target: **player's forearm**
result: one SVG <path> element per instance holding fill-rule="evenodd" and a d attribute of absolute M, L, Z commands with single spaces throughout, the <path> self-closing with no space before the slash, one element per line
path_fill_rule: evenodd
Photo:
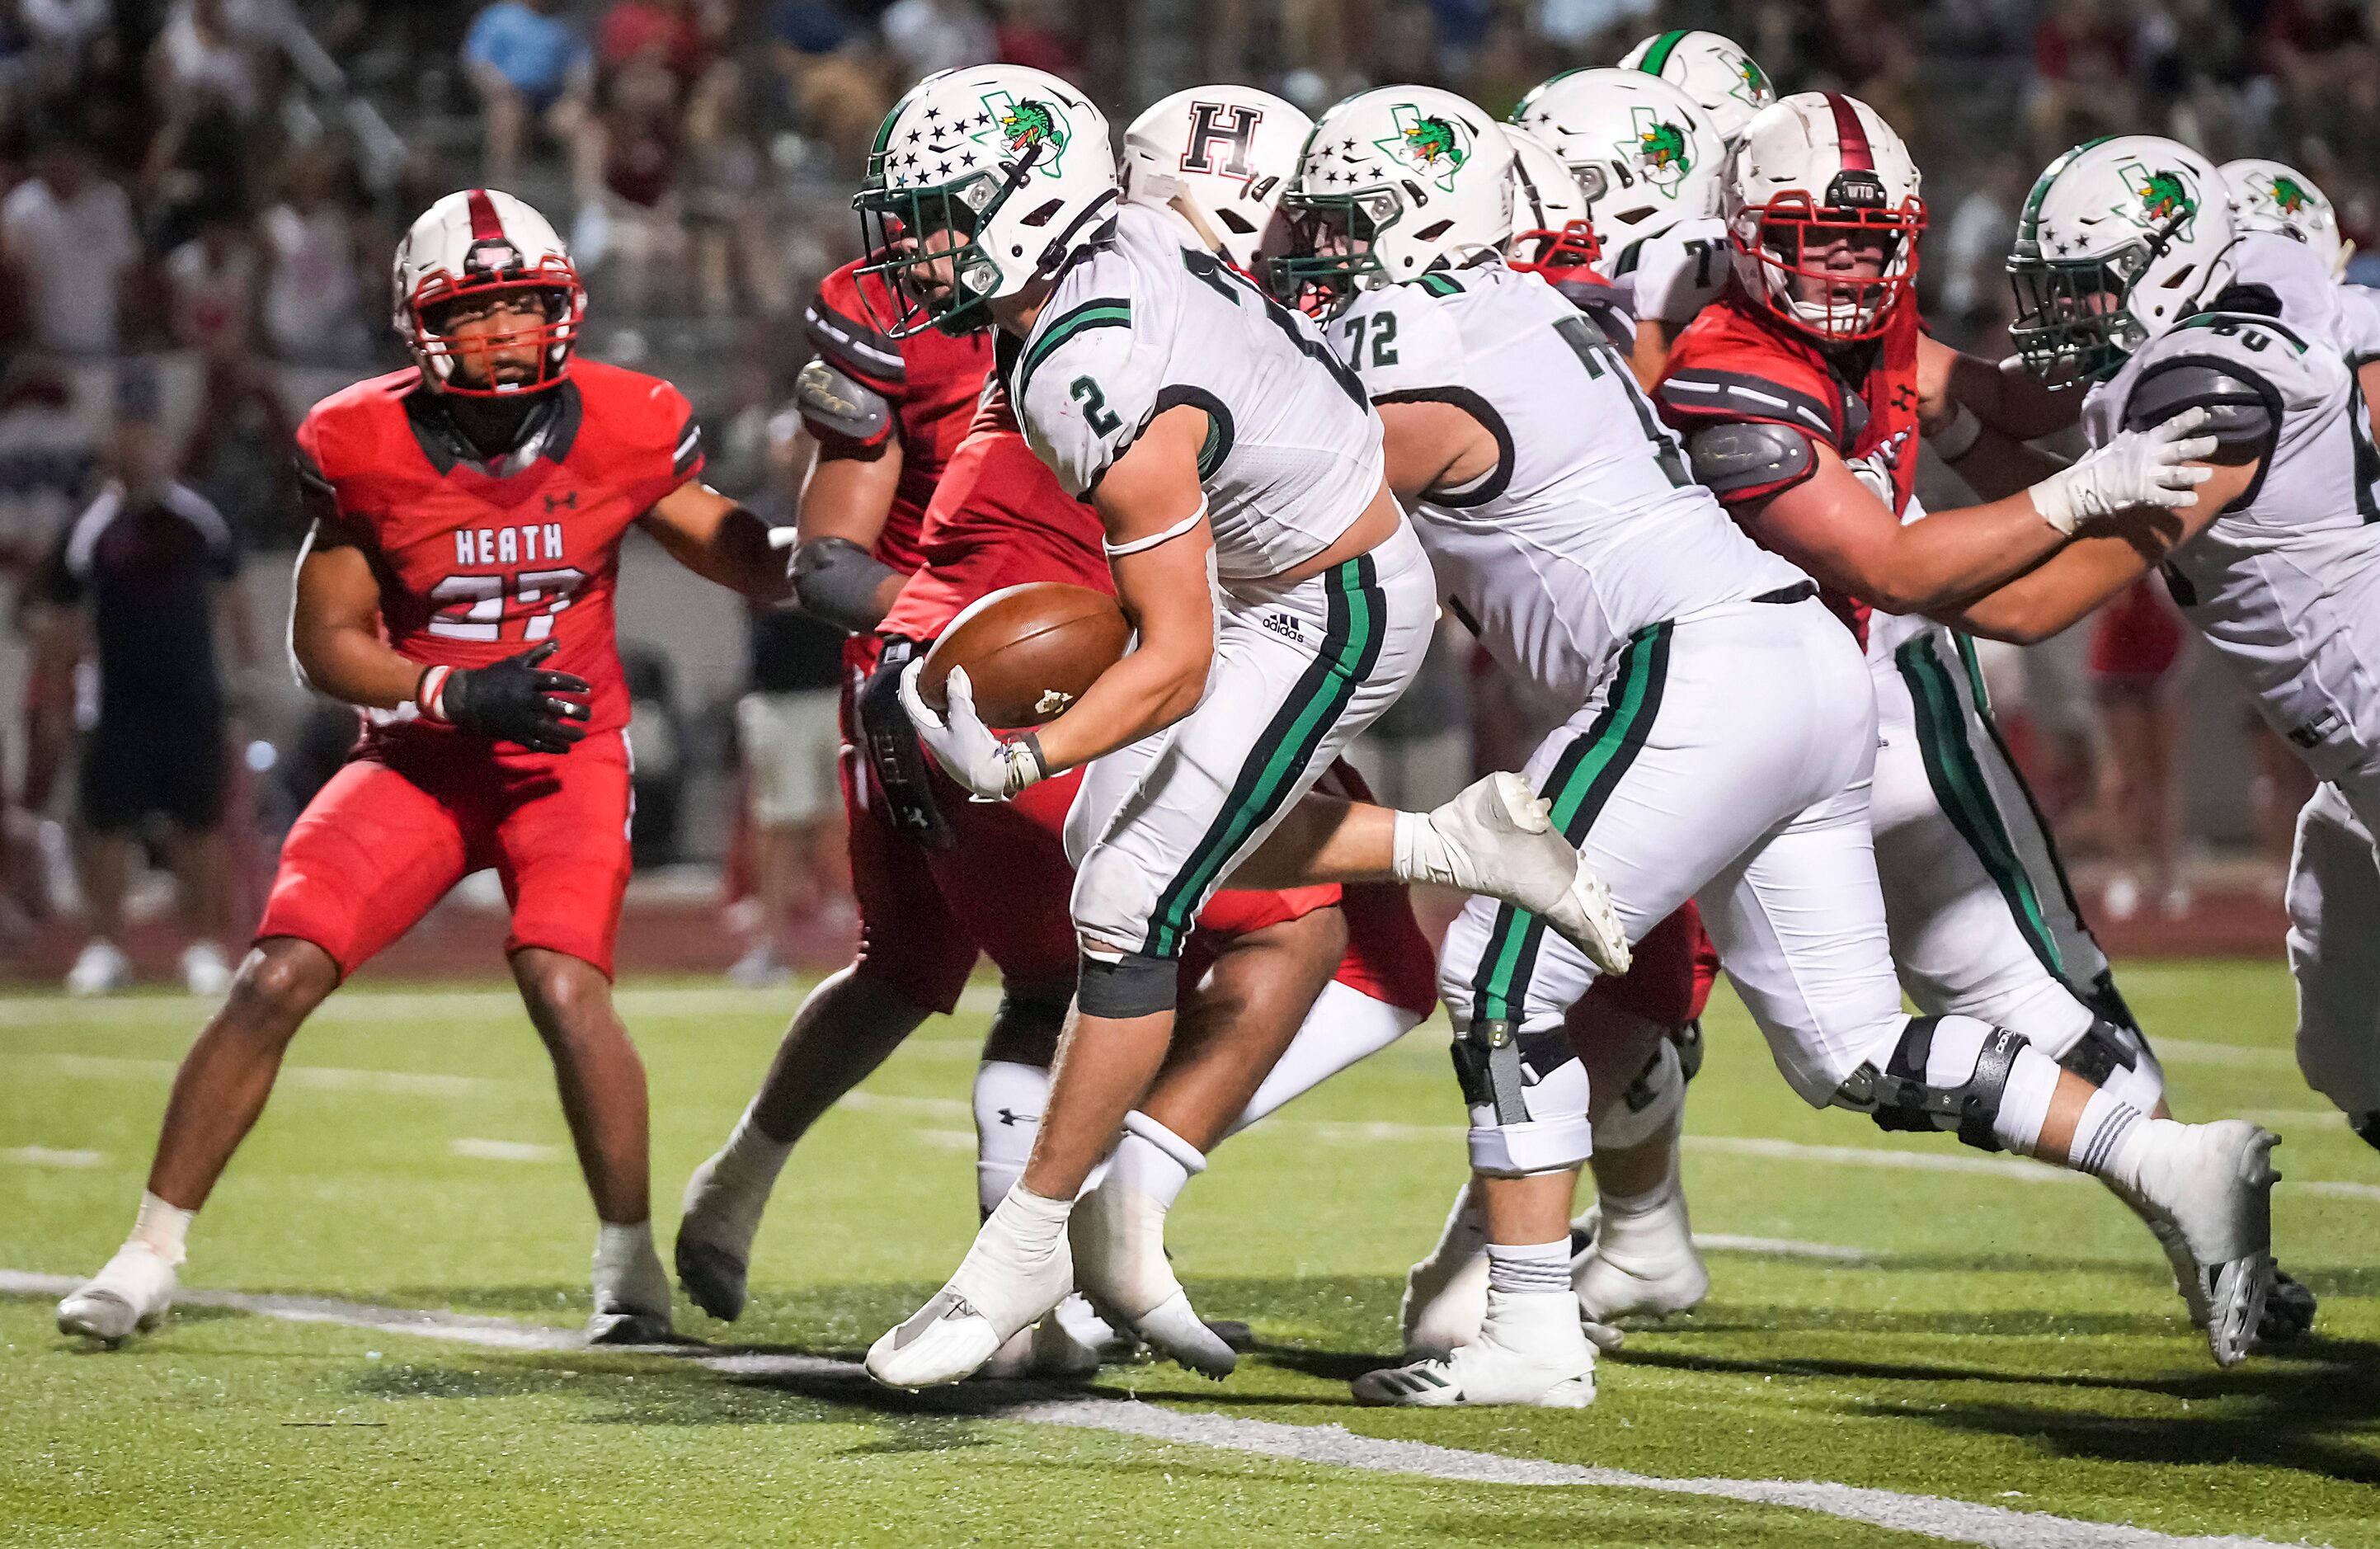
<path fill-rule="evenodd" d="M 2028 372 L 2010 369 L 2015 362 L 1990 362 L 1926 339 L 1921 345 L 1921 424 L 1929 436 L 1941 433 L 1961 405 L 1986 427 L 2022 442 L 2051 435 L 2078 422 L 2082 395 L 2073 392 L 2054 392 L 2041 385 Z"/>
<path fill-rule="evenodd" d="M 1204 693 L 1212 643 L 1202 653 L 1184 647 L 1136 650 L 1099 677 L 1075 704 L 1037 734 L 1042 758 L 1050 774 L 1075 767 L 1165 728 L 1195 710 Z"/>
<path fill-rule="evenodd" d="M 655 536 L 678 562 L 699 576 L 759 602 L 771 603 L 788 600 L 794 593 L 784 552 L 771 544 L 768 525 L 756 514 L 737 505 L 719 514 L 707 531 L 692 535 L 661 523 L 652 527 Z"/>
<path fill-rule="evenodd" d="M 1890 542 L 1873 553 L 1846 590 L 1885 611 L 1902 614 L 1922 613 L 1992 590 L 2021 574 L 2055 551 L 2066 540 L 2046 523 L 2027 494 L 2022 494 L 1954 512 L 1939 513 L 1896 530 Z"/>
<path fill-rule="evenodd" d="M 292 650 L 310 686 L 332 697 L 360 707 L 390 709 L 412 701 L 425 668 L 389 648 L 373 630 L 348 625 L 320 625 L 310 628 L 301 624 L 292 630 Z"/>
<path fill-rule="evenodd" d="M 1944 460 L 1981 500 L 2000 500 L 2019 494 L 2067 466 L 2065 460 L 1998 430 L 1983 427 L 1961 457 Z"/>
<path fill-rule="evenodd" d="M 2031 571 L 1963 605 L 1937 610 L 1933 615 L 1940 621 L 1979 636 L 2022 645 L 2038 644 L 2072 627 L 2147 573 L 2154 557 L 2125 537 L 2108 535 L 2080 538 Z"/>

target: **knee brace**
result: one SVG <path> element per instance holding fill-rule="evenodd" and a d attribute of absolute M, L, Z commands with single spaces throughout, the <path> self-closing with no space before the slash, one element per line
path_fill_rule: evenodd
<path fill-rule="evenodd" d="M 2104 1019 L 2096 1021 L 2056 1063 L 2146 1116 L 2155 1112 L 2162 1100 L 2166 1082 L 2160 1063 L 2138 1029 Z"/>
<path fill-rule="evenodd" d="M 2003 1029 L 1985 1028 L 1967 1078 L 1955 1084 L 1929 1077 L 1936 1037 L 1945 1018 L 1923 1017 L 1911 1018 L 1882 1071 L 1864 1063 L 1837 1095 L 1838 1104 L 1869 1113 L 1879 1128 L 1890 1131 L 1956 1130 L 1961 1142 L 1989 1152 L 2002 1149 L 1994 1131 L 2010 1075 L 2029 1043 L 2022 1036 Z"/>
<path fill-rule="evenodd" d="M 1179 965 L 1175 960 L 1135 952 L 1124 954 L 1111 961 L 1085 953 L 1079 962 L 1076 1002 L 1084 1015 L 1121 1019 L 1146 1016 L 1174 1008 L 1178 994 Z"/>
<path fill-rule="evenodd" d="M 1659 1134 L 1682 1110 L 1686 1085 L 1682 1057 L 1676 1046 L 1665 1039 L 1624 1093 L 1597 1125 L 1597 1138 L 1607 1152 L 1630 1150 Z"/>
<path fill-rule="evenodd" d="M 1582 1164 L 1592 1153 L 1592 1128 L 1587 1117 L 1589 1078 L 1562 1031 L 1516 1035 L 1509 1020 L 1477 1020 L 1451 1047 L 1457 1078 L 1471 1115 L 1468 1148 L 1474 1171 L 1490 1177 L 1522 1177 L 1565 1170 Z"/>

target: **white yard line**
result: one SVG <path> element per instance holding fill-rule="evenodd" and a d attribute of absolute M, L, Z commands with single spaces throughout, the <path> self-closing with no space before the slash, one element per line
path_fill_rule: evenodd
<path fill-rule="evenodd" d="M 457 1138 L 449 1142 L 449 1153 L 462 1158 L 518 1163 L 552 1163 L 566 1160 L 569 1154 L 565 1148 L 549 1144 L 474 1138 Z"/>
<path fill-rule="evenodd" d="M 1816 1481 L 1668 1478 L 1362 1435 L 1337 1425 L 1293 1425 L 1120 1399 L 1074 1397 L 1032 1399 L 986 1409 L 980 1418 L 1081 1429 L 1377 1473 L 1480 1484 L 1626 1489 L 1716 1498 L 1805 1511 L 1987 1549 L 2284 1549 L 2269 1541 L 2246 1537 L 2188 1537 L 1940 1497 Z M 177 1299 L 295 1322 L 327 1323 L 519 1351 L 584 1348 L 572 1331 L 443 1312 L 385 1308 L 326 1299 L 276 1297 L 185 1289 Z M 727 1354 L 693 1358 L 706 1369 L 735 1377 L 858 1378 L 858 1365 L 815 1356 Z M 70 1277 L 0 1270 L 0 1294 L 64 1295 L 80 1283 Z M 666 1348 L 646 1348 L 645 1353 L 672 1354 Z"/>
<path fill-rule="evenodd" d="M 1911 1170 L 1978 1174 L 2030 1182 L 2089 1181 L 2082 1175 L 2032 1161 L 1970 1154 L 1954 1149 L 1928 1152 L 1814 1144 L 1766 1138 L 1688 1134 L 1682 1140 L 1686 1151 L 1797 1161 Z M 1951 1136 L 1941 1137 L 1947 1149 L 1952 1145 Z"/>
<path fill-rule="evenodd" d="M 507 1084 L 492 1079 L 441 1073 L 419 1073 L 284 1065 L 278 1073 L 277 1084 L 316 1090 L 378 1092 L 419 1096 L 459 1097 L 493 1090 Z M 171 1081 L 179 1067 L 179 1061 L 59 1054 L 49 1056 L 51 1067 L 71 1078 Z"/>
<path fill-rule="evenodd" d="M 333 995 L 313 1015 L 314 1021 L 419 1022 L 462 1017 L 526 1018 L 518 994 L 509 989 L 364 992 Z M 614 992 L 613 1005 L 628 1019 L 699 1018 L 738 1012 L 788 1018 L 811 985 L 806 981 L 768 989 L 747 990 L 723 985 L 625 987 Z M 0 995 L 0 1028 L 106 1025 L 152 1021 L 161 1013 L 187 1004 L 193 1029 L 212 1008 L 214 1002 L 186 1002 L 156 994 L 75 1000 L 55 995 Z M 998 1007 L 1001 992 L 996 984 L 980 983 L 963 990 L 957 1010 L 965 1015 L 988 1015 Z"/>
<path fill-rule="evenodd" d="M 1691 1237 L 1695 1249 L 1704 1251 L 1732 1251 L 1767 1256 L 1806 1259 L 1834 1262 L 1867 1264 L 1880 1262 L 1886 1256 L 1878 1251 L 1856 1247 L 1755 1236 L 1695 1232 Z"/>
<path fill-rule="evenodd" d="M 30 1165 L 82 1169 L 101 1166 L 105 1161 L 103 1153 L 93 1150 L 55 1149 L 34 1145 L 0 1150 L 0 1161 Z"/>

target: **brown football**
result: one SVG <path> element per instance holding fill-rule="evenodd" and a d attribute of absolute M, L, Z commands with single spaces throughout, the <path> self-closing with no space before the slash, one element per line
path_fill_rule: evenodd
<path fill-rule="evenodd" d="M 963 666 L 969 676 L 978 714 L 989 726 L 1034 727 L 1055 718 L 1123 655 L 1132 630 L 1113 598 L 1095 590 L 1062 582 L 1031 582 L 1002 589 L 977 601 L 955 617 L 929 652 L 917 684 L 922 698 L 938 712 L 946 709 L 945 682 L 953 666 Z"/>

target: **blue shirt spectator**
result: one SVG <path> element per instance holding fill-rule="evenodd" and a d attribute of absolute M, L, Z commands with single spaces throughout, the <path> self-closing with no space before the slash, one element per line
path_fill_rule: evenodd
<path fill-rule="evenodd" d="M 570 83 L 572 74 L 590 57 L 589 44 L 567 22 L 548 13 L 555 0 L 499 0 L 478 14 L 467 34 L 462 53 L 468 62 L 492 68 L 540 109 L 558 100 Z"/>

